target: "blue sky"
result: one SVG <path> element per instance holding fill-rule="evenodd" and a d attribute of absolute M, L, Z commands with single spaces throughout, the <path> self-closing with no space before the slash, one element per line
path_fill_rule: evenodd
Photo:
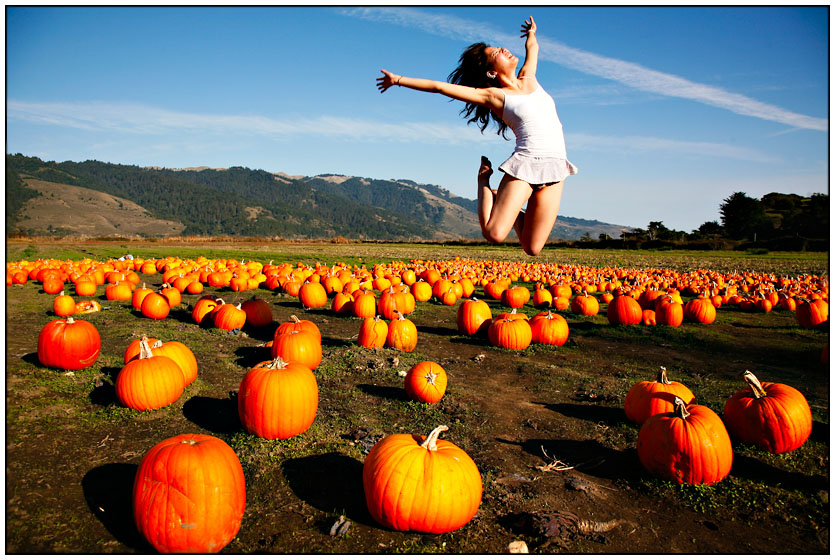
<path fill-rule="evenodd" d="M 569 158 L 581 171 L 567 180 L 559 214 L 637 227 L 659 219 L 669 228 L 689 231 L 718 218 L 721 201 L 738 190 L 758 198 L 770 192 L 828 193 L 829 149 L 829 5 L 803 7 L 749 6 L 727 7 L 559 7 L 219 7 L 6 7 L 6 151 L 59 161 L 92 159 L 131 165 L 246 167 L 296 175 L 334 173 L 384 179 L 407 179 L 444 186 L 454 193 L 474 200 L 479 155 L 487 155 L 497 166 L 514 148 L 490 129 L 483 134 L 459 116 L 460 102 L 397 87 L 381 95 L 374 84 L 381 68 L 410 76 L 445 80 L 465 47 L 476 40 L 503 46 L 524 59 L 520 25 L 531 14 L 536 20 L 540 45 L 539 82 L 555 99 L 564 128 Z"/>

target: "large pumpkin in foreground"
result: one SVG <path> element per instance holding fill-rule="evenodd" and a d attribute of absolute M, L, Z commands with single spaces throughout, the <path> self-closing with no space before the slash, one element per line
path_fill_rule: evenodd
<path fill-rule="evenodd" d="M 678 483 L 711 485 L 725 478 L 731 470 L 733 456 L 731 440 L 725 427 L 718 415 L 706 406 L 694 404 L 687 406 L 680 397 L 675 397 L 675 411 L 655 415 L 646 420 L 639 431 L 637 449 L 640 461 L 650 474 Z"/>
<path fill-rule="evenodd" d="M 133 513 L 138 530 L 155 549 L 162 553 L 215 553 L 225 547 L 239 531 L 246 503 L 246 494 L 244 474 L 237 455 L 225 442 L 213 436 L 201 434 L 185 434 L 163 440 L 148 451 L 139 465 L 133 488 Z"/>
<path fill-rule="evenodd" d="M 76 320 L 69 317 L 65 319 L 56 319 L 46 324 L 39 333 L 37 354 L 39 360 L 44 366 L 69 370 L 79 370 L 90 366 L 97 360 L 101 349 L 101 341 L 99 333 L 93 324 L 83 320 Z"/>
<path fill-rule="evenodd" d="M 465 452 L 450 442 L 437 439 L 440 433 L 449 428 L 440 425 L 426 437 L 409 434 L 392 434 L 379 441 L 366 458 L 363 469 L 363 484 L 368 508 L 372 517 L 383 526 L 400 531 L 413 531 L 438 534 L 456 530 L 471 520 L 480 507 L 482 492 L 482 479 L 476 465 Z"/>
<path fill-rule="evenodd" d="M 781 383 L 760 382 L 750 371 L 746 371 L 743 376 L 749 387 L 736 392 L 725 404 L 723 418 L 728 430 L 733 438 L 743 443 L 755 445 L 761 449 L 774 453 L 784 453 L 798 448 L 806 442 L 812 432 L 812 414 L 807 401 L 801 393 L 792 387 Z"/>

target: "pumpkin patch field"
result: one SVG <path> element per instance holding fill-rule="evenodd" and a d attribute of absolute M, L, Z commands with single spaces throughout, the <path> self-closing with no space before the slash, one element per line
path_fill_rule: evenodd
<path fill-rule="evenodd" d="M 512 247 L 409 244 L 269 242 L 265 240 L 6 240 L 6 550 L 13 554 L 121 554 L 167 552 L 386 554 L 582 553 L 607 554 L 823 554 L 829 553 L 829 284 L 827 255 L 594 251 L 547 248 L 535 259 Z"/>

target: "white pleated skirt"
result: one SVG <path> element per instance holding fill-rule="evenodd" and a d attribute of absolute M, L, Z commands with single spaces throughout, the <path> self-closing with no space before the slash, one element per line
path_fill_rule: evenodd
<path fill-rule="evenodd" d="M 561 181 L 567 177 L 578 173 L 578 168 L 567 159 L 556 157 L 540 157 L 514 152 L 507 160 L 500 165 L 498 169 L 511 176 L 527 182 L 532 185 L 550 184 Z"/>

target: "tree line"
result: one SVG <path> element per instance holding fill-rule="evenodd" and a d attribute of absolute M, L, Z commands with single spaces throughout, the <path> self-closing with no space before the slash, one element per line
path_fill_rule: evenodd
<path fill-rule="evenodd" d="M 688 232 L 667 228 L 662 221 L 651 221 L 646 228 L 634 228 L 622 234 L 619 240 L 602 234 L 596 241 L 589 236 L 582 238 L 579 244 L 631 248 L 660 248 L 667 247 L 709 249 L 751 249 L 829 251 L 829 194 L 816 193 L 806 198 L 796 194 L 770 193 L 759 199 L 751 197 L 743 192 L 735 192 L 719 205 L 720 220 L 708 221 L 695 230 Z"/>

